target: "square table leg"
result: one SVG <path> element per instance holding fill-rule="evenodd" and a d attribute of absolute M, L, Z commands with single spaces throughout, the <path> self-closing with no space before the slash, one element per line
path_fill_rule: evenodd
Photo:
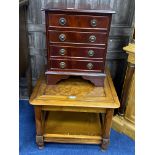
<path fill-rule="evenodd" d="M 106 109 L 106 112 L 104 118 L 102 116 L 103 132 L 102 130 L 103 134 L 103 137 L 101 147 L 103 150 L 106 150 L 110 142 L 110 132 L 112 121 L 112 120 L 114 109 Z"/>
<path fill-rule="evenodd" d="M 39 147 L 39 149 L 42 149 L 44 147 L 43 132 L 42 119 L 43 119 L 42 116 L 41 106 L 34 106 L 35 115 L 36 129 L 36 142 Z"/>

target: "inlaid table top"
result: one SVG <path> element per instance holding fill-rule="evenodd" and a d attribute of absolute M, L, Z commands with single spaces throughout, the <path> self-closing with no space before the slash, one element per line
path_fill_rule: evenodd
<path fill-rule="evenodd" d="M 71 107 L 90 108 L 118 108 L 120 105 L 114 86 L 109 72 L 110 71 L 106 70 L 107 75 L 104 82 L 104 87 L 96 87 L 90 82 L 79 77 L 70 77 L 69 79 L 60 81 L 58 84 L 54 85 L 47 85 L 46 82 L 45 77 L 43 74 L 37 82 L 30 99 L 30 104 L 34 105 L 34 106 L 38 105 L 47 106 Z"/>

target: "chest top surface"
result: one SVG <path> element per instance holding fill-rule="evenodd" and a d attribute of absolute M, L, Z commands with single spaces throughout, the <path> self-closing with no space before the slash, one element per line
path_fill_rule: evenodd
<path fill-rule="evenodd" d="M 75 12 L 88 13 L 86 12 L 91 13 L 102 13 L 100 14 L 104 13 L 111 14 L 115 13 L 115 11 L 113 11 L 108 3 L 109 2 L 98 0 L 53 0 L 53 1 L 47 4 L 43 10 L 48 11 L 54 11 L 69 12 L 73 12 L 77 13 Z"/>

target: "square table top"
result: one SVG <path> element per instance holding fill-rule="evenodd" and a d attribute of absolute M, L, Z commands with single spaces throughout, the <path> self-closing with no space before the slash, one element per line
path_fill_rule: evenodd
<path fill-rule="evenodd" d="M 31 105 L 38 106 L 36 105 L 45 106 L 51 106 L 57 107 L 55 106 L 64 107 L 69 107 L 90 108 L 119 108 L 120 104 L 113 84 L 110 74 L 108 69 L 106 69 L 106 77 L 104 81 L 104 87 L 97 87 L 95 86 L 90 82 L 81 78 L 82 77 L 69 77 L 71 78 L 65 80 L 61 80 L 58 84 L 54 85 L 47 85 L 45 76 L 43 75 L 39 78 L 34 89 L 29 101 Z"/>

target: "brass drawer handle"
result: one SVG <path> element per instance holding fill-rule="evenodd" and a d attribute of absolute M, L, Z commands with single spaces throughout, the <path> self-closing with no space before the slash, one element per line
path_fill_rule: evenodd
<path fill-rule="evenodd" d="M 89 50 L 88 53 L 89 56 L 94 56 L 94 51 L 93 50 Z"/>
<path fill-rule="evenodd" d="M 96 27 L 97 25 L 97 21 L 94 19 L 91 20 L 91 25 L 92 27 Z"/>
<path fill-rule="evenodd" d="M 63 26 L 64 25 L 66 24 L 66 19 L 64 18 L 60 18 L 59 20 L 59 24 Z"/>
<path fill-rule="evenodd" d="M 96 40 L 96 39 L 95 35 L 91 35 L 89 38 L 90 43 L 91 42 L 95 42 Z"/>
<path fill-rule="evenodd" d="M 60 41 L 65 41 L 66 37 L 65 34 L 60 34 L 59 37 Z"/>
<path fill-rule="evenodd" d="M 63 69 L 66 67 L 66 63 L 64 62 L 60 62 L 60 68 Z"/>
<path fill-rule="evenodd" d="M 91 70 L 93 68 L 93 64 L 92 63 L 88 63 L 87 66 L 87 68 Z"/>
<path fill-rule="evenodd" d="M 65 55 L 66 51 L 65 49 L 61 49 L 60 48 L 59 53 L 61 56 Z"/>

